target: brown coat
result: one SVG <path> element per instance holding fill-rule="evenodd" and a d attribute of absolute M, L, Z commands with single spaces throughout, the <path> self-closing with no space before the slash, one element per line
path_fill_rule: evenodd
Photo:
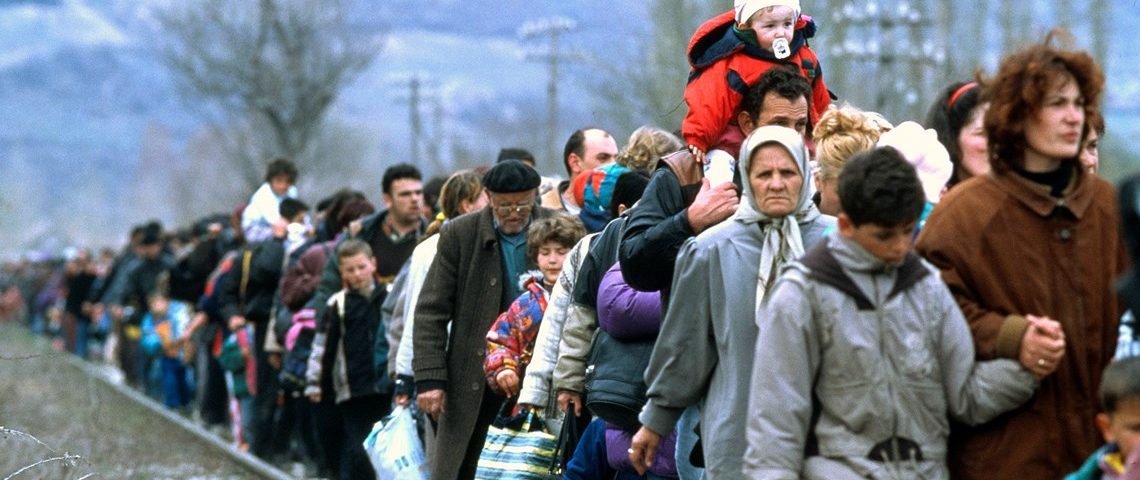
<path fill-rule="evenodd" d="M 510 305 L 503 292 L 503 282 L 507 281 L 501 265 L 501 253 L 490 207 L 457 218 L 444 225 L 440 233 L 438 252 L 430 268 L 416 305 L 413 346 L 414 350 L 413 366 L 416 385 L 445 382 L 446 405 L 444 414 L 440 417 L 431 479 L 444 480 L 457 478 L 469 442 L 483 443 L 483 437 L 476 438 L 476 424 L 486 384 L 483 363 L 486 351 L 485 335 L 498 315 Z M 545 208 L 535 208 L 532 219 L 545 218 L 555 213 Z"/>
<path fill-rule="evenodd" d="M 1025 315 L 1047 316 L 1062 323 L 1066 341 L 1065 357 L 1055 372 L 1043 380 L 1035 396 L 1026 404 L 978 428 L 957 428 L 951 438 L 949 462 L 954 479 L 997 479 L 1058 478 L 1075 470 L 1103 442 L 1094 424 L 1101 373 L 1113 355 L 1121 309 L 1114 288 L 1115 280 L 1127 267 L 1115 192 L 1110 184 L 1096 176 L 1078 173 L 1060 200 L 1049 196 L 1047 189 L 1013 173 L 973 178 L 955 187 L 931 213 L 916 245 L 917 251 L 938 267 L 969 323 L 980 361 L 1000 357 L 1016 359 L 1027 323 Z"/>

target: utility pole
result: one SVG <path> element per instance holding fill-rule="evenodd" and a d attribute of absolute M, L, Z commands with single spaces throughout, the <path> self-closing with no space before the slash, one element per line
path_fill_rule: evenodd
<path fill-rule="evenodd" d="M 439 149 L 434 145 L 435 141 L 427 141 L 424 125 L 423 117 L 421 113 L 426 104 L 435 105 L 435 127 L 436 142 L 439 140 L 442 121 L 442 108 L 438 92 L 433 88 L 434 78 L 422 72 L 415 72 L 392 77 L 392 81 L 396 86 L 395 101 L 400 102 L 407 102 L 409 110 L 409 140 L 408 161 L 422 165 L 427 164 L 438 174 L 448 174 L 448 166 L 443 164 L 439 156 Z"/>
<path fill-rule="evenodd" d="M 560 78 L 559 72 L 562 63 L 580 60 L 582 55 L 574 51 L 565 51 L 561 44 L 562 36 L 577 31 L 577 22 L 564 17 L 549 17 L 524 23 L 518 30 L 519 37 L 526 39 L 549 37 L 549 45 L 547 49 L 528 49 L 524 55 L 526 60 L 546 62 L 548 70 L 547 99 L 548 106 L 546 132 L 543 148 L 544 152 L 540 161 L 540 171 L 549 172 L 560 171 L 560 155 L 556 144 L 558 132 L 558 82 Z"/>
<path fill-rule="evenodd" d="M 840 3 L 833 16 L 836 24 L 842 24 L 841 36 L 829 45 L 830 61 L 837 63 L 830 70 L 841 72 L 863 72 L 859 79 L 843 78 L 835 83 L 846 86 L 845 97 L 861 108 L 877 111 L 895 123 L 910 119 L 920 119 L 925 109 L 926 94 L 940 87 L 931 85 L 935 70 L 941 68 L 947 62 L 945 47 L 938 39 L 931 19 L 926 12 L 931 10 L 924 0 L 852 0 Z M 872 91 L 866 90 L 866 86 L 874 86 Z"/>

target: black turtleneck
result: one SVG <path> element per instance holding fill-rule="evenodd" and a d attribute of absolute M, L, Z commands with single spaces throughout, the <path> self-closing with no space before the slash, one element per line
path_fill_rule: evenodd
<path fill-rule="evenodd" d="M 1014 169 L 1019 175 L 1035 183 L 1050 187 L 1050 195 L 1054 197 L 1060 198 L 1068 185 L 1073 173 L 1073 166 L 1068 162 L 1062 162 L 1059 167 L 1051 171 L 1045 172 L 1030 172 L 1019 166 L 1015 166 Z"/>

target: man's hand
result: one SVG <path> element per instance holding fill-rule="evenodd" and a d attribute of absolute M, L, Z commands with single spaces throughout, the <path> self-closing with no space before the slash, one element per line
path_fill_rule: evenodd
<path fill-rule="evenodd" d="M 716 224 L 730 217 L 737 209 L 739 202 L 736 194 L 735 185 L 731 182 L 725 182 L 713 187 L 707 178 L 703 178 L 700 190 L 692 203 L 686 210 L 686 218 L 694 233 L 698 234 L 707 228 Z"/>
<path fill-rule="evenodd" d="M 558 404 L 561 411 L 569 413 L 569 410 L 572 406 L 574 417 L 581 417 L 582 398 L 580 394 L 569 391 L 560 391 L 558 395 Z"/>
<path fill-rule="evenodd" d="M 408 407 L 411 403 L 411 399 L 410 395 L 404 394 L 395 394 L 395 402 L 397 406 Z"/>
<path fill-rule="evenodd" d="M 661 435 L 643 426 L 642 426 L 632 439 L 631 446 L 628 452 L 630 461 L 640 476 L 645 474 L 648 468 L 652 466 L 652 460 L 661 441 Z"/>
<path fill-rule="evenodd" d="M 1065 343 L 1064 333 L 1060 323 L 1047 317 L 1026 315 L 1029 325 L 1023 336 L 1018 361 L 1038 379 L 1044 378 L 1055 371 L 1064 355 Z"/>
<path fill-rule="evenodd" d="M 510 369 L 504 369 L 497 374 L 495 378 L 497 385 L 507 398 L 511 398 L 518 394 L 519 390 L 519 378 L 516 372 Z"/>
<path fill-rule="evenodd" d="M 423 392 L 418 394 L 417 399 L 417 405 L 419 409 L 430 416 L 434 420 L 438 421 L 439 417 L 445 412 L 446 397 L 444 389 L 436 389 Z"/>
<path fill-rule="evenodd" d="M 240 329 L 242 327 L 248 322 L 243 316 L 239 315 L 235 315 L 229 318 L 228 324 L 231 331 Z"/>

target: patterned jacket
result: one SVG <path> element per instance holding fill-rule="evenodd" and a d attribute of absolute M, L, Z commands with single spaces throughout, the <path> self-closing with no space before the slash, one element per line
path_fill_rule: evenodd
<path fill-rule="evenodd" d="M 521 378 L 526 367 L 530 362 L 536 337 L 547 306 L 548 293 L 541 283 L 542 278 L 541 273 L 532 272 L 524 276 L 523 285 L 524 292 L 496 320 L 486 335 L 487 345 L 487 353 L 484 364 L 488 385 L 497 393 L 502 394 L 495 379 L 499 373 L 505 370 L 512 370 Z"/>

